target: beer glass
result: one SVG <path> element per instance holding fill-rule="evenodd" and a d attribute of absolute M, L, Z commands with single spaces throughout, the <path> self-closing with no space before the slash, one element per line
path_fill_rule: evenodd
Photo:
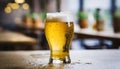
<path fill-rule="evenodd" d="M 47 41 L 49 45 L 50 51 L 50 57 L 49 61 L 50 65 L 52 63 L 70 63 L 71 61 L 69 54 L 70 44 L 71 43 L 74 31 L 74 26 L 72 18 L 70 14 L 65 14 L 67 13 L 58 12 L 60 13 L 47 13 L 47 15 L 45 25 L 45 34 Z"/>

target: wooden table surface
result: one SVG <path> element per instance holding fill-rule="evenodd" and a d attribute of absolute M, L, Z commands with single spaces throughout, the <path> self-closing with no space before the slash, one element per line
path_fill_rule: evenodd
<path fill-rule="evenodd" d="M 0 43 L 8 43 L 12 44 L 10 43 L 17 44 L 35 44 L 37 42 L 36 39 L 26 36 L 20 33 L 13 32 L 7 31 L 0 31 Z"/>
<path fill-rule="evenodd" d="M 120 33 L 108 32 L 99 32 L 85 29 L 81 29 L 73 31 L 76 32 L 74 33 L 80 35 L 80 36 L 86 38 L 84 37 L 89 38 L 98 38 L 112 40 L 120 40 Z M 82 36 L 82 35 L 83 35 L 84 36 Z"/>
<path fill-rule="evenodd" d="M 102 47 L 104 43 L 104 40 L 108 40 L 112 41 L 112 47 L 110 48 L 114 49 L 118 49 L 120 45 L 120 33 L 108 32 L 99 32 L 91 30 L 83 29 L 77 29 L 79 30 L 75 30 L 75 35 L 77 35 L 77 38 L 82 39 L 90 39 L 88 38 L 92 39 L 96 38 L 94 39 L 99 39 L 100 40 L 102 44 L 101 43 Z"/>
<path fill-rule="evenodd" d="M 48 51 L 42 50 L 43 51 L 39 50 L 40 51 L 1 51 L 0 54 L 0 69 L 120 69 L 120 50 L 84 50 L 70 51 L 70 55 L 71 59 L 72 62 L 69 64 L 48 64 L 49 58 L 49 51 L 47 50 Z"/>

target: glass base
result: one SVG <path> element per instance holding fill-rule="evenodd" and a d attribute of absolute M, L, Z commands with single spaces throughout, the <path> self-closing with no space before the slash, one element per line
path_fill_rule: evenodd
<path fill-rule="evenodd" d="M 57 58 L 56 59 L 54 58 L 50 58 L 49 60 L 49 64 L 53 64 L 56 63 L 54 64 L 59 63 L 63 63 L 68 64 L 66 63 L 71 63 L 71 60 L 69 56 L 68 57 L 67 55 L 65 59 L 61 59 Z"/>

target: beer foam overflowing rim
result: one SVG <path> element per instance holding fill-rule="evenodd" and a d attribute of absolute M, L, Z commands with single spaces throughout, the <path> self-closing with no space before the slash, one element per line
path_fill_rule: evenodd
<path fill-rule="evenodd" d="M 59 12 L 55 12 L 57 13 L 47 13 L 47 19 L 48 21 L 51 20 L 49 21 L 55 20 L 65 22 L 73 22 L 73 16 L 69 13 Z"/>

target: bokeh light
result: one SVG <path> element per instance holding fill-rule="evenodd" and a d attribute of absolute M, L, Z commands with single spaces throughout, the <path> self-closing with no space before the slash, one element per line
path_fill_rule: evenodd
<path fill-rule="evenodd" d="M 24 3 L 26 1 L 24 0 L 15 0 L 16 3 Z"/>
<path fill-rule="evenodd" d="M 8 6 L 4 9 L 5 13 L 11 13 L 12 11 L 12 9 Z"/>
<path fill-rule="evenodd" d="M 23 9 L 28 10 L 29 8 L 29 4 L 25 3 L 22 5 L 22 7 Z"/>
<path fill-rule="evenodd" d="M 17 3 L 12 3 L 11 6 L 12 9 L 18 9 L 19 8 L 19 4 Z"/>

